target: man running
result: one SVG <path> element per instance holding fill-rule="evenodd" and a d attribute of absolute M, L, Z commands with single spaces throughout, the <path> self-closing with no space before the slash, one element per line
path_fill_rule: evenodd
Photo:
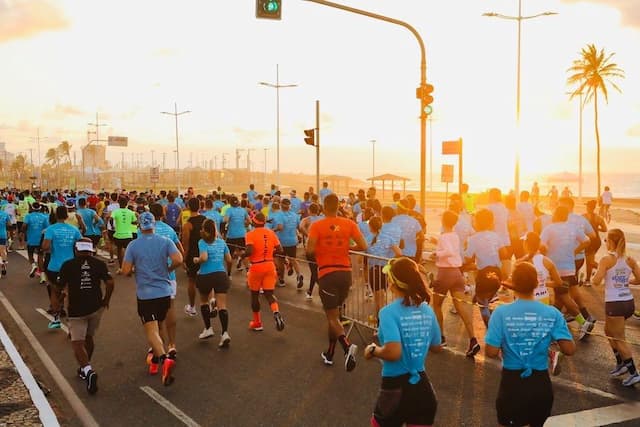
<path fill-rule="evenodd" d="M 285 258 L 288 265 L 288 275 L 290 275 L 295 271 L 297 278 L 297 289 L 300 290 L 303 288 L 303 277 L 297 259 L 297 252 L 298 236 L 297 232 L 300 222 L 299 216 L 296 212 L 291 210 L 292 202 L 288 199 L 283 199 L 281 203 L 282 209 L 280 216 L 281 220 L 281 228 L 276 232 L 283 247 L 286 258 Z"/>
<path fill-rule="evenodd" d="M 11 216 L 6 212 L 0 209 L 0 250 L 1 272 L 1 277 L 7 275 L 6 264 L 7 266 L 8 231 L 12 224 Z"/>
<path fill-rule="evenodd" d="M 91 360 L 94 350 L 94 337 L 103 313 L 103 309 L 108 308 L 114 287 L 114 281 L 109 272 L 106 263 L 94 257 L 95 250 L 92 242 L 87 237 L 75 243 L 76 257 L 64 263 L 60 271 L 59 286 L 67 291 L 68 299 L 69 330 L 72 349 L 79 365 L 78 376 L 85 381 L 89 394 L 95 394 L 98 389 L 97 381 L 98 376 L 91 364 Z M 105 282 L 105 293 L 103 298 L 101 282 Z"/>
<path fill-rule="evenodd" d="M 149 364 L 149 374 L 154 376 L 158 373 L 160 364 L 162 364 L 162 385 L 169 386 L 175 381 L 172 375 L 176 362 L 174 354 L 167 354 L 160 333 L 162 324 L 165 320 L 171 305 L 170 299 L 173 292 L 169 278 L 169 273 L 182 265 L 183 258 L 173 242 L 161 236 L 154 234 L 156 224 L 153 214 L 146 212 L 141 215 L 139 220 L 141 235 L 128 246 L 123 260 L 122 273 L 130 276 L 134 266 L 136 270 L 135 276 L 138 313 L 142 321 L 147 339 L 153 350 L 153 355 Z M 171 264 L 167 266 L 167 258 L 171 258 Z"/>
<path fill-rule="evenodd" d="M 333 365 L 333 359 L 336 343 L 340 342 L 345 354 L 345 369 L 349 372 L 355 368 L 356 362 L 357 345 L 349 343 L 340 319 L 340 308 L 346 299 L 352 282 L 351 277 L 351 265 L 349 251 L 351 249 L 362 251 L 368 247 L 356 224 L 351 220 L 337 217 L 339 202 L 338 197 L 334 194 L 328 194 L 324 201 L 324 210 L 325 218 L 318 221 L 311 225 L 306 251 L 309 256 L 315 256 L 318 265 L 320 296 L 327 319 L 329 336 L 329 346 L 327 351 L 320 353 L 325 365 Z M 350 248 L 350 240 L 355 242 L 354 246 Z"/>
<path fill-rule="evenodd" d="M 137 218 L 135 213 L 127 207 L 128 203 L 128 199 L 122 195 L 118 200 L 119 208 L 112 211 L 111 216 L 113 220 L 114 230 L 114 239 L 117 249 L 117 255 L 119 267 L 116 274 L 121 274 L 122 270 L 124 254 L 125 250 L 133 239 L 132 225 L 136 225 Z"/>
<path fill-rule="evenodd" d="M 41 245 L 42 239 L 42 234 L 45 228 L 49 227 L 49 216 L 41 212 L 42 206 L 37 201 L 31 205 L 31 212 L 24 217 L 23 224 L 23 231 L 26 235 L 27 251 L 28 259 L 31 264 L 31 268 L 28 276 L 33 278 L 38 270 L 38 266 L 40 262 Z M 38 258 L 38 264 L 34 258 L 34 254 L 37 254 Z"/>
<path fill-rule="evenodd" d="M 193 261 L 199 254 L 198 243 L 201 237 L 200 233 L 203 223 L 207 218 L 199 214 L 199 200 L 196 198 L 192 198 L 187 201 L 190 216 L 184 223 L 182 227 L 182 232 L 181 241 L 186 253 L 184 266 L 185 265 L 188 278 L 188 293 L 189 303 L 184 309 L 186 314 L 192 317 L 198 315 L 195 308 L 196 286 L 196 280 L 198 273 L 199 265 Z"/>
<path fill-rule="evenodd" d="M 104 224 L 104 222 L 93 209 L 87 208 L 87 199 L 82 198 L 78 200 L 78 208 L 77 213 L 82 219 L 85 225 L 85 230 L 84 236 L 89 238 L 92 242 L 94 247 L 97 248 L 102 233 L 101 228 Z"/>

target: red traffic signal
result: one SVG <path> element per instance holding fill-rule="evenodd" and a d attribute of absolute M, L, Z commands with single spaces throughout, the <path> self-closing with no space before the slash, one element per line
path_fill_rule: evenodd
<path fill-rule="evenodd" d="M 306 145 L 315 146 L 315 129 L 306 129 L 308 130 L 304 130 L 305 136 L 304 140 Z"/>
<path fill-rule="evenodd" d="M 430 84 L 425 84 L 425 85 L 417 88 L 416 91 L 416 95 L 417 99 L 421 99 L 423 102 L 425 106 L 430 105 L 434 100 L 432 95 L 431 95 L 434 90 L 434 86 Z"/>

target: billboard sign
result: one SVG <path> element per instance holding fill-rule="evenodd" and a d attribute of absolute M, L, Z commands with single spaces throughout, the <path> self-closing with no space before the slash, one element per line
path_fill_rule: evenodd
<path fill-rule="evenodd" d="M 109 136 L 108 139 L 108 146 L 125 147 L 129 146 L 128 145 L 128 137 L 116 136 Z"/>

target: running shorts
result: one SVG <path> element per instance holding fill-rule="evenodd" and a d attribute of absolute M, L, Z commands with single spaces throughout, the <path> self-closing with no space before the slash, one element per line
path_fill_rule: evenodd
<path fill-rule="evenodd" d="M 372 424 L 382 427 L 388 426 L 417 425 L 424 426 L 433 425 L 437 407 L 437 400 L 431 384 L 425 373 L 420 372 L 421 380 L 416 384 L 410 384 L 408 374 L 395 377 L 383 377 L 381 386 L 374 410 Z"/>
<path fill-rule="evenodd" d="M 349 290 L 352 284 L 352 277 L 350 271 L 333 271 L 319 278 L 318 282 L 320 290 L 319 292 L 324 310 L 335 309 L 341 307 L 349 294 Z"/>
<path fill-rule="evenodd" d="M 227 246 L 228 246 L 231 253 L 232 253 L 237 250 L 244 250 L 246 247 L 245 239 L 244 237 L 242 238 L 227 238 L 226 240 Z"/>
<path fill-rule="evenodd" d="M 5 238 L 0 238 L 0 246 L 6 246 L 7 244 L 7 239 Z"/>
<path fill-rule="evenodd" d="M 433 284 L 434 290 L 437 294 L 445 295 L 449 292 L 464 292 L 465 281 L 460 268 L 454 267 L 448 267 L 444 268 L 438 268 L 436 278 Z"/>
<path fill-rule="evenodd" d="M 531 425 L 542 426 L 550 415 L 554 398 L 550 378 L 547 370 L 541 371 L 534 370 L 531 376 L 521 379 L 522 370 L 511 370 L 503 369 L 496 404 L 498 423 L 505 426 L 520 426 Z"/>
<path fill-rule="evenodd" d="M 196 286 L 201 295 L 208 295 L 213 290 L 217 294 L 225 294 L 228 292 L 230 285 L 230 281 L 226 272 L 215 272 L 201 275 L 199 273 L 196 277 Z"/>
<path fill-rule="evenodd" d="M 46 274 L 47 278 L 51 284 L 53 284 L 56 289 L 60 290 L 62 289 L 59 285 L 59 272 L 56 272 L 46 269 Z"/>
<path fill-rule="evenodd" d="M 565 294 L 569 292 L 569 288 L 578 285 L 578 282 L 575 276 L 575 275 L 571 276 L 562 276 L 561 279 L 566 286 L 567 287 L 558 287 L 554 288 L 554 291 L 556 295 L 561 295 Z"/>
<path fill-rule="evenodd" d="M 478 300 L 489 300 L 494 296 L 501 286 L 501 272 L 500 268 L 493 266 L 489 266 L 482 269 L 477 272 L 475 281 L 476 285 L 475 295 Z"/>
<path fill-rule="evenodd" d="M 103 311 L 102 308 L 86 316 L 68 318 L 68 324 L 70 336 L 72 341 L 84 341 L 88 335 L 89 336 L 94 337 L 96 331 L 99 326 Z"/>
<path fill-rule="evenodd" d="M 171 301 L 170 296 L 146 300 L 137 299 L 137 310 L 143 324 L 154 321 L 161 322 L 165 320 L 167 313 L 170 308 Z"/>
<path fill-rule="evenodd" d="M 251 291 L 258 292 L 261 288 L 265 291 L 274 290 L 277 279 L 277 273 L 274 265 L 273 268 L 265 271 L 257 271 L 253 269 L 249 270 L 247 277 L 248 284 Z"/>
<path fill-rule="evenodd" d="M 41 246 L 29 245 L 27 245 L 27 252 L 29 257 L 33 257 L 34 254 L 40 254 Z"/>
<path fill-rule="evenodd" d="M 198 273 L 200 267 L 199 264 L 195 264 L 193 261 L 193 256 L 186 256 L 185 259 L 185 264 L 187 276 L 190 278 L 195 279 Z"/>
<path fill-rule="evenodd" d="M 129 244 L 134 239 L 130 238 L 124 238 L 126 239 L 115 238 L 114 236 L 114 241 L 116 245 L 116 247 L 124 249 L 126 249 Z"/>
<path fill-rule="evenodd" d="M 88 235 L 84 237 L 90 238 L 92 242 L 95 250 L 97 250 L 101 237 L 100 235 Z"/>
<path fill-rule="evenodd" d="M 285 256 L 291 258 L 296 258 L 297 254 L 297 247 L 295 246 L 289 246 L 287 247 L 283 247 L 284 253 Z"/>
<path fill-rule="evenodd" d="M 382 272 L 383 266 L 375 265 L 368 268 L 368 279 L 369 283 L 374 291 L 385 291 L 387 288 L 387 275 Z"/>
<path fill-rule="evenodd" d="M 635 310 L 635 305 L 633 299 L 626 301 L 605 302 L 605 310 L 606 316 L 613 317 L 624 317 L 625 320 L 632 316 Z"/>

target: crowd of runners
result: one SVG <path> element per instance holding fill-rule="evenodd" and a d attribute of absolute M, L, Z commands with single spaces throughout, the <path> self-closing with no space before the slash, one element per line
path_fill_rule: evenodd
<path fill-rule="evenodd" d="M 589 201 L 585 215 L 574 213 L 575 203 L 570 194 L 552 196 L 550 213 L 539 209 L 539 189 L 503 196 L 499 189 L 490 189 L 486 206 L 479 210 L 466 185 L 452 197 L 440 224 L 430 224 L 431 237 L 427 237 L 427 224 L 413 197 L 395 193 L 391 205 L 381 203 L 374 187 L 339 198 L 324 182 L 319 192 L 310 187 L 300 198 L 295 190 L 283 195 L 275 185 L 260 195 L 252 183 L 246 192 L 231 195 L 219 189 L 208 194 L 196 194 L 191 186 L 185 194 L 124 191 L 95 193 L 88 191 L 5 191 L 0 204 L 1 276 L 7 275 L 7 250 L 26 249 L 30 267 L 28 274 L 47 286 L 51 330 L 61 327 L 61 318 L 67 317 L 72 347 L 79 365 L 78 372 L 92 395 L 98 388 L 98 376 L 91 364 L 95 336 L 104 308 L 109 306 L 114 287 L 114 274 L 135 276 L 138 313 L 148 341 L 147 362 L 149 375 L 159 375 L 164 386 L 173 383 L 176 363 L 177 268 L 186 270 L 187 301 L 183 308 L 185 316 L 202 316 L 203 328 L 197 339 L 213 338 L 215 318 L 220 322 L 220 349 L 231 346 L 227 293 L 232 285 L 246 287 L 251 304 L 249 330 L 262 332 L 261 295 L 266 300 L 277 331 L 286 329 L 276 294 L 277 288 L 287 286 L 286 277 L 294 276 L 296 288 L 310 301 L 316 288 L 326 315 L 328 334 L 327 348 L 320 353 L 322 364 L 334 365 L 336 345 L 343 349 L 345 371 L 356 368 L 358 346 L 349 341 L 340 315 L 350 292 L 363 291 L 375 304 L 375 342 L 366 347 L 363 357 L 383 360 L 381 391 L 371 425 L 432 425 L 438 403 L 425 371 L 425 356 L 448 345 L 443 332 L 443 303 L 449 296 L 468 333 L 467 357 L 474 357 L 481 349 L 471 312 L 476 306 L 484 322 L 486 355 L 503 359 L 502 381 L 496 403 L 500 425 L 542 425 L 550 413 L 553 400 L 549 375 L 558 375 L 561 357 L 577 351 L 567 323 L 576 322 L 576 340 L 587 340 L 597 321 L 602 321 L 615 361 L 611 377 L 623 377 L 622 384 L 630 387 L 640 382 L 629 343 L 625 340 L 625 320 L 639 317 L 629 285 L 640 284 L 640 265 L 625 253 L 625 235 L 621 229 L 608 229 L 610 192 L 600 201 L 608 203 L 604 218 L 595 211 L 597 201 Z M 605 319 L 596 319 L 585 302 L 584 286 L 604 285 Z M 352 288 L 353 251 L 369 254 L 358 259 L 366 280 L 362 290 Z M 435 275 L 426 273 L 425 264 L 435 262 Z M 95 255 L 102 248 L 105 261 Z M 426 251 L 428 244 L 436 245 L 432 252 Z"/>

